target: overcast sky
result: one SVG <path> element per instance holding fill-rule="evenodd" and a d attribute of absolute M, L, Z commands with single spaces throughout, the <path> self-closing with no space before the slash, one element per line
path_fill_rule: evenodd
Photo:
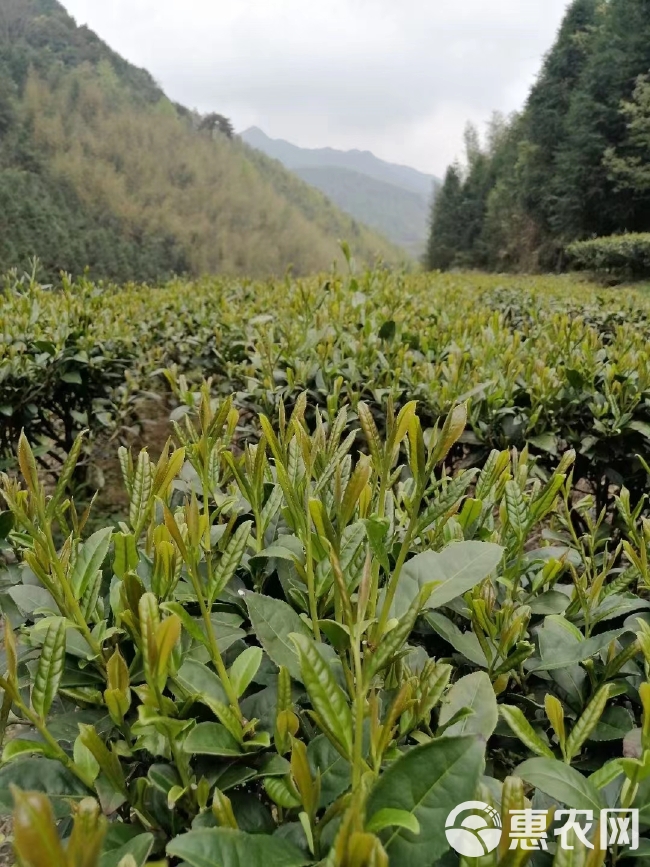
<path fill-rule="evenodd" d="M 520 107 L 560 24 L 568 0 L 61 0 L 78 22 L 87 24 L 128 60 L 149 70 L 172 99 L 204 112 L 216 110 L 230 117 L 238 131 L 256 124 L 274 138 L 284 138 L 303 146 L 371 149 L 379 157 L 441 175 L 449 162 L 462 151 L 462 134 L 467 119 L 483 126 L 494 109 L 508 112 Z"/>

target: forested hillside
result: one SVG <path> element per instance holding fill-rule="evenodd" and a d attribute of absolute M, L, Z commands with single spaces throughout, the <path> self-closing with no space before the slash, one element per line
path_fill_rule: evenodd
<path fill-rule="evenodd" d="M 409 167 L 384 161 L 367 151 L 354 150 L 342 151 L 330 147 L 313 149 L 300 147 L 280 139 L 272 139 L 256 126 L 241 133 L 242 140 L 257 150 L 280 162 L 293 173 L 325 194 L 336 206 L 368 226 L 372 227 L 417 258 L 421 258 L 426 242 L 428 215 L 433 195 L 439 183 L 438 179 Z"/>
<path fill-rule="evenodd" d="M 323 192 L 333 203 L 365 224 L 375 229 L 416 257 L 421 257 L 426 241 L 427 221 L 431 196 L 427 198 L 416 193 L 344 168 L 324 166 L 320 167 L 315 166 L 295 169 L 295 173 L 306 182 Z"/>
<path fill-rule="evenodd" d="M 646 0 L 575 0 L 568 9 L 560 30 L 522 112 L 508 119 L 494 117 L 484 144 L 474 129 L 467 129 L 465 163 L 450 166 L 433 210 L 426 263 L 433 269 L 465 266 L 498 269 L 545 269 L 563 267 L 566 243 L 599 235 L 650 230 L 650 2 Z"/>
<path fill-rule="evenodd" d="M 56 0 L 4 0 L 0 6 L 0 272 L 12 267 L 26 268 L 34 255 L 40 259 L 44 275 L 52 279 L 62 270 L 118 280 L 155 280 L 171 273 L 245 273 L 251 276 L 281 273 L 291 265 L 299 274 L 325 268 L 340 256 L 338 238 L 346 238 L 358 259 L 398 261 L 401 254 L 384 240 L 333 207 L 324 197 L 268 159 L 252 158 L 250 150 L 229 135 L 229 125 L 219 115 L 201 117 L 169 101 L 148 73 L 127 63 L 85 27 L 79 27 Z"/>

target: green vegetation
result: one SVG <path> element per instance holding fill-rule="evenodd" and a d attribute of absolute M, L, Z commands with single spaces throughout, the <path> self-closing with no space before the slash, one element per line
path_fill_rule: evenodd
<path fill-rule="evenodd" d="M 324 166 L 299 168 L 294 170 L 304 181 L 322 191 L 329 199 L 346 212 L 352 214 L 364 224 L 372 227 L 405 249 L 415 258 L 421 257 L 425 244 L 429 200 L 413 192 L 363 176 L 359 173 L 344 169 Z"/>
<path fill-rule="evenodd" d="M 429 268 L 476 267 L 498 270 L 555 270 L 566 265 L 565 248 L 571 242 L 626 232 L 634 233 L 650 231 L 650 184 L 647 177 L 650 152 L 650 89 L 647 77 L 650 66 L 650 19 L 646 0 L 574 0 L 568 9 L 558 35 L 523 111 L 507 120 L 496 115 L 489 129 L 486 143 L 482 145 L 475 130 L 468 130 L 466 164 L 450 166 L 433 211 L 426 263 Z"/>
<path fill-rule="evenodd" d="M 38 255 L 45 279 L 56 281 L 62 270 L 78 275 L 88 268 L 92 277 L 124 282 L 131 280 L 154 282 L 176 274 L 229 273 L 253 276 L 280 275 L 292 266 L 296 273 L 310 273 L 330 267 L 333 261 L 343 262 L 337 238 L 347 238 L 359 260 L 398 262 L 405 257 L 390 244 L 336 209 L 320 194 L 271 161 L 259 158 L 233 137 L 229 121 L 216 113 L 202 118 L 169 101 L 147 73 L 130 66 L 85 28 L 79 28 L 56 1 L 10 0 L 0 8 L 0 270 L 28 268 L 31 258 Z"/>
<path fill-rule="evenodd" d="M 1 311 L 0 406 L 4 418 L 2 447 L 7 454 L 23 428 L 34 443 L 54 443 L 60 454 L 67 453 L 77 432 L 86 427 L 109 431 L 133 420 L 141 394 L 167 387 L 160 370 L 175 366 L 191 383 L 211 375 L 222 394 L 237 390 L 240 408 L 275 416 L 281 397 L 290 405 L 303 390 L 309 393 L 310 405 L 328 409 L 341 400 L 355 408 L 360 399 L 370 403 L 379 419 L 385 415 L 388 394 L 399 407 L 416 398 L 427 427 L 468 396 L 472 398 L 463 455 L 480 462 L 491 449 L 528 446 L 548 470 L 567 447 L 578 451 L 576 472 L 596 488 L 599 505 L 606 504 L 609 485 L 623 480 L 638 496 L 645 488 L 647 474 L 635 455 L 647 452 L 650 417 L 646 397 L 650 383 L 646 360 L 650 306 L 646 297 L 635 291 L 623 298 L 603 295 L 600 289 L 565 278 L 502 278 L 453 275 L 404 277 L 377 270 L 355 277 L 332 276 L 277 284 L 208 279 L 197 283 L 174 282 L 158 290 L 133 286 L 100 288 L 83 280 L 54 293 L 27 282 L 7 286 Z"/>
<path fill-rule="evenodd" d="M 37 252 L 54 287 L 13 269 L 0 292 L 0 606 L 0 814 L 13 813 L 12 843 L 20 867 L 244 867 L 615 867 L 647 863 L 650 846 L 650 376 L 650 298 L 637 289 L 615 294 L 575 277 L 502 277 L 473 273 L 407 274 L 381 267 L 358 273 L 352 261 L 395 252 L 275 161 L 234 138 L 230 120 L 215 112 L 201 118 L 169 102 L 147 73 L 132 67 L 68 17 L 55 0 L 5 0 L 0 14 L 0 264 L 21 267 Z M 518 268 L 570 260 L 578 267 L 630 277 L 648 274 L 649 20 L 646 2 L 575 0 L 521 117 L 492 123 L 486 147 L 468 130 L 466 167 L 450 167 L 434 212 L 428 264 L 446 270 L 460 264 Z M 498 846 L 483 857 L 455 856 L 444 820 L 461 801 L 488 803 L 505 828 Z M 602 809 L 639 810 L 640 848 L 601 848 L 598 821 Z M 511 811 L 533 808 L 547 832 L 549 852 L 512 848 Z M 557 837 L 571 811 L 595 813 L 562 842 Z M 156 412 L 166 418 L 145 445 Z"/>
<path fill-rule="evenodd" d="M 574 243 L 568 246 L 567 253 L 571 264 L 577 268 L 601 274 L 610 274 L 630 280 L 639 280 L 650 276 L 650 233 L 624 234 Z"/>
<path fill-rule="evenodd" d="M 386 162 L 365 151 L 341 151 L 330 148 L 302 148 L 285 141 L 270 138 L 259 128 L 254 127 L 242 133 L 243 141 L 281 163 L 309 184 L 320 190 L 338 207 L 366 225 L 373 227 L 417 259 L 421 258 L 425 245 L 427 230 L 427 218 L 434 191 L 439 182 L 434 176 L 425 174 L 411 168 Z"/>
<path fill-rule="evenodd" d="M 0 773 L 0 809 L 15 810 L 15 849 L 25 865 L 131 866 L 166 857 L 192 866 L 277 863 L 410 867 L 456 864 L 444 831 L 444 817 L 461 801 L 477 798 L 502 811 L 507 833 L 484 865 L 511 865 L 508 810 L 527 807 L 599 810 L 604 807 L 639 808 L 643 835 L 650 829 L 650 568 L 646 496 L 649 429 L 647 349 L 650 303 L 638 292 L 621 299 L 574 280 L 452 275 L 406 277 L 376 270 L 362 275 L 265 283 L 220 279 L 150 288 L 99 287 L 83 280 L 55 292 L 30 283 L 8 284 L 3 297 L 1 387 L 8 446 L 18 441 L 17 466 L 2 478 L 0 605 L 5 616 L 1 727 L 5 734 Z M 155 454 L 119 449 L 126 506 L 117 524 L 85 506 L 76 463 L 93 462 L 101 429 L 114 433 L 137 416 L 141 398 L 167 390 L 172 412 L 169 442 Z M 581 847 L 581 867 L 618 863 Z M 550 844 L 561 822 L 548 816 Z"/>

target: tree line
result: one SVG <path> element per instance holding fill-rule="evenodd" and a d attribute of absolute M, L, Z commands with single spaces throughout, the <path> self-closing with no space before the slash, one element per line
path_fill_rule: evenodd
<path fill-rule="evenodd" d="M 621 233 L 650 231 L 650 0 L 573 0 L 522 111 L 509 117 L 494 115 L 484 138 L 470 125 L 465 134 L 465 159 L 450 166 L 432 208 L 430 231 L 425 261 L 430 269 L 473 267 L 500 270 L 552 270 L 564 268 L 566 246 L 573 241 Z"/>

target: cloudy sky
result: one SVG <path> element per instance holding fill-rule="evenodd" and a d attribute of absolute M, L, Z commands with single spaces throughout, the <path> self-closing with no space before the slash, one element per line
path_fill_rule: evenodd
<path fill-rule="evenodd" d="M 302 146 L 370 149 L 380 157 L 437 174 L 462 150 L 462 132 L 468 118 L 482 126 L 495 108 L 508 113 L 521 105 L 559 25 L 568 0 L 301 0 L 62 0 L 77 22 L 87 24 L 130 61 L 149 70 L 173 99 L 203 112 L 214 110 L 230 116 L 238 132 L 256 124 L 274 138 L 284 138 Z"/>

